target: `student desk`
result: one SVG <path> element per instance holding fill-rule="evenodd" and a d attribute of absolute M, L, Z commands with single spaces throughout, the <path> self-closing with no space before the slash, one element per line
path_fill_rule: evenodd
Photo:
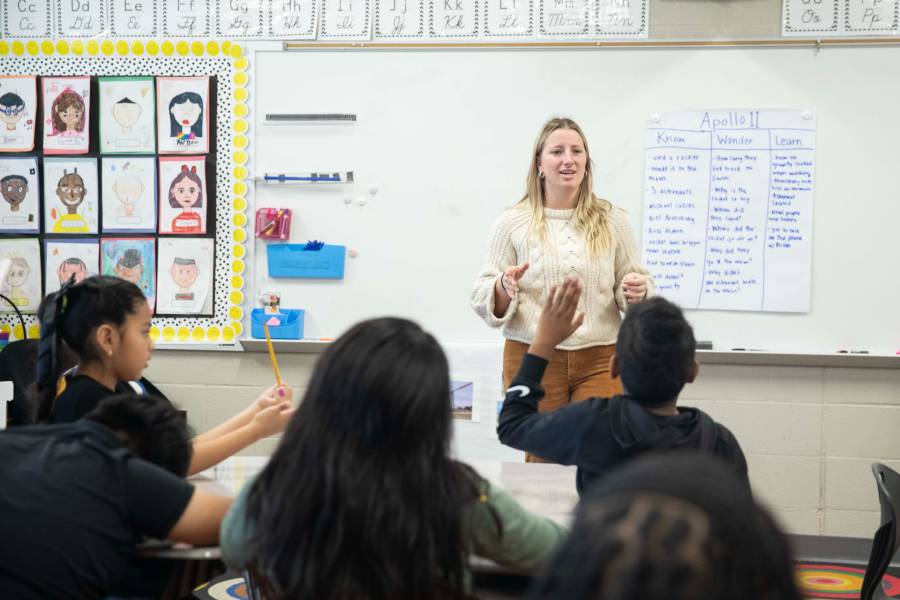
<path fill-rule="evenodd" d="M 467 462 L 483 477 L 507 490 L 527 510 L 546 517 L 566 526 L 570 524 L 572 511 L 578 500 L 575 484 L 575 468 L 549 464 L 490 461 L 484 460 Z M 219 547 L 193 547 L 181 544 L 174 545 L 157 543 L 145 545 L 138 553 L 143 557 L 181 561 L 169 589 L 185 590 L 195 583 L 199 584 L 207 574 L 213 576 L 222 556 Z M 235 494 L 263 469 L 270 457 L 251 457 L 235 456 L 191 479 L 191 483 L 215 493 Z M 513 573 L 492 561 L 472 556 L 471 563 L 478 598 L 498 600 L 519 597 L 529 582 L 529 573 Z M 163 598 L 178 598 L 177 594 L 167 594 Z"/>

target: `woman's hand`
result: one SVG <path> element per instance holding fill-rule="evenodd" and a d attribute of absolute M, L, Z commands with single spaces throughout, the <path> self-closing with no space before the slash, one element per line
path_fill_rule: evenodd
<path fill-rule="evenodd" d="M 498 278 L 496 286 L 511 299 L 515 298 L 519 291 L 518 281 L 522 278 L 529 267 L 529 263 L 526 262 L 521 265 L 507 267 L 504 271 L 500 278 Z"/>
<path fill-rule="evenodd" d="M 628 304 L 637 304 L 645 298 L 647 291 L 646 284 L 647 278 L 643 275 L 634 272 L 630 272 L 623 277 L 622 284 L 622 288 L 625 299 Z"/>

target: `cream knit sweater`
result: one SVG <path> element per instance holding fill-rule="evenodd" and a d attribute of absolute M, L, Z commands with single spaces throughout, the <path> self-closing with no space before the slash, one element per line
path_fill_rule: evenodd
<path fill-rule="evenodd" d="M 582 236 L 571 221 L 575 209 L 544 209 L 547 234 L 544 244 L 530 229 L 531 211 L 518 205 L 505 211 L 495 223 L 488 245 L 486 258 L 471 296 L 471 304 L 475 311 L 491 327 L 502 327 L 505 338 L 527 343 L 532 341 L 543 304 L 551 286 L 560 284 L 568 274 L 576 275 L 585 287 L 577 310 L 585 312 L 585 320 L 575 333 L 557 347 L 566 351 L 615 343 L 621 319 L 620 312 L 628 308 L 620 285 L 626 273 L 635 272 L 648 276 L 647 297 L 653 294 L 653 283 L 648 272 L 639 262 L 633 236 L 624 210 L 613 206 L 609 214 L 615 246 L 600 256 L 590 256 Z M 494 287 L 504 268 L 529 262 L 529 268 L 519 282 L 519 293 L 511 302 L 505 314 L 499 318 L 494 315 Z"/>

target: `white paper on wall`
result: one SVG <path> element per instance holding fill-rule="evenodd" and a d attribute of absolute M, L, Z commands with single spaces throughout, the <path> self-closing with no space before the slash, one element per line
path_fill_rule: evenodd
<path fill-rule="evenodd" d="M 168 36 L 195 38 L 209 37 L 211 30 L 211 9 L 209 0 L 169 0 L 160 3 L 163 13 L 163 35 Z"/>
<path fill-rule="evenodd" d="M 268 0 L 267 31 L 270 36 L 277 38 L 300 39 L 315 39 L 317 29 L 318 5 L 317 0 Z"/>
<path fill-rule="evenodd" d="M 444 344 L 443 348 L 447 356 L 450 368 L 451 388 L 451 400 L 454 404 L 454 416 L 459 420 L 470 420 L 474 422 L 492 419 L 496 411 L 497 402 L 503 400 L 502 377 L 502 346 L 495 344 Z M 467 404 L 471 418 L 466 418 Z"/>
<path fill-rule="evenodd" d="M 152 310 L 154 309 L 156 300 L 156 263 L 155 238 L 114 238 L 102 237 L 100 249 L 101 257 L 101 274 L 118 277 L 131 282 L 138 286 L 144 294 Z"/>
<path fill-rule="evenodd" d="M 590 16 L 590 0 L 544 0 L 540 2 L 539 19 L 539 35 L 553 37 L 565 36 L 569 37 L 576 36 L 587 36 L 590 32 L 589 20 Z"/>
<path fill-rule="evenodd" d="M 56 12 L 56 32 L 59 37 L 71 37 L 88 38 L 99 37 L 106 34 L 105 13 L 105 0 L 55 0 L 54 4 Z"/>
<path fill-rule="evenodd" d="M 212 314 L 213 301 L 214 255 L 214 241 L 209 238 L 160 238 L 158 242 L 158 277 L 157 314 L 180 314 L 201 315 Z"/>
<path fill-rule="evenodd" d="M 429 32 L 432 37 L 439 38 L 451 38 L 462 39 L 478 37 L 479 31 L 477 0 L 429 0 Z"/>
<path fill-rule="evenodd" d="M 39 204 L 40 190 L 37 157 L 0 157 L 0 232 L 17 233 L 39 233 Z"/>
<path fill-rule="evenodd" d="M 105 157 L 101 158 L 102 186 L 101 204 L 103 216 L 102 227 L 104 233 L 113 232 L 155 232 L 157 227 L 156 213 L 157 207 L 157 178 L 155 157 Z"/>
<path fill-rule="evenodd" d="M 201 156 L 159 157 L 159 184 L 158 188 L 159 204 L 159 232 L 165 234 L 202 234 L 206 232 L 206 219 L 208 202 L 205 166 L 205 158 Z"/>
<path fill-rule="evenodd" d="M 10 258 L 13 263 L 6 282 L 0 288 L 0 293 L 8 297 L 22 313 L 35 313 L 42 297 L 41 288 L 41 264 L 39 240 L 35 238 L 18 238 L 16 239 L 5 239 L 0 246 L 0 258 Z M 0 298 L 0 312 L 14 312 L 13 306 Z"/>
<path fill-rule="evenodd" d="M 234 39 L 248 39 L 259 38 L 263 36 L 264 13 L 263 8 L 264 0 L 230 0 L 217 3 L 217 17 L 216 21 L 217 35 Z"/>
<path fill-rule="evenodd" d="M 900 0 L 844 0 L 843 7 L 843 31 L 849 35 L 882 35 L 895 34 L 898 29 L 900 14 Z"/>
<path fill-rule="evenodd" d="M 43 182 L 44 206 L 44 222 L 45 232 L 57 234 L 77 234 L 98 233 L 99 194 L 100 193 L 96 158 L 56 157 L 48 157 L 43 160 L 44 174 Z"/>
<path fill-rule="evenodd" d="M 127 154 L 154 153 L 156 147 L 155 108 L 155 94 L 154 77 L 98 77 L 100 144 L 101 152 L 105 154 Z"/>
<path fill-rule="evenodd" d="M 86 154 L 89 147 L 89 130 L 91 103 L 90 92 L 90 76 L 81 77 L 42 77 L 44 129 L 43 138 L 44 154 Z"/>
<path fill-rule="evenodd" d="M 425 0 L 382 0 L 375 3 L 375 25 L 374 38 L 380 40 L 395 40 L 399 41 L 424 37 L 425 31 Z"/>
<path fill-rule="evenodd" d="M 835 35 L 839 33 L 839 0 L 821 0 L 817 2 L 809 2 L 809 0 L 783 0 L 782 35 L 787 36 L 808 36 L 812 34 L 829 35 Z"/>
<path fill-rule="evenodd" d="M 321 16 L 319 38 L 324 39 L 345 39 L 366 40 L 371 39 L 371 0 L 321 0 Z"/>
<path fill-rule="evenodd" d="M 595 4 L 595 33 L 599 36 L 615 36 L 648 37 L 648 8 L 649 0 L 592 0 Z"/>
<path fill-rule="evenodd" d="M 45 257 L 46 261 L 45 282 L 45 295 L 57 291 L 63 283 L 68 282 L 74 276 L 75 284 L 88 277 L 99 274 L 100 252 L 99 238 L 91 239 L 77 239 L 67 240 L 49 239 L 45 240 Z"/>
<path fill-rule="evenodd" d="M 486 0 L 485 5 L 486 10 L 484 36 L 489 38 L 520 37 L 532 36 L 534 32 L 534 1 L 540 0 Z"/>
<path fill-rule="evenodd" d="M 158 21 L 159 5 L 155 1 L 125 0 L 109 0 L 110 30 L 112 35 L 119 37 L 141 38 L 158 36 Z"/>
<path fill-rule="evenodd" d="M 17 0 L 13 1 L 0 2 L 0 18 L 2 18 L 2 33 L 4 38 L 41 38 L 52 37 L 52 28 L 50 3 L 44 0 Z"/>
<path fill-rule="evenodd" d="M 160 153 L 184 153 L 188 154 L 205 153 L 209 151 L 209 90 L 210 86 L 208 77 L 157 77 L 156 85 L 157 89 L 157 115 L 158 147 Z"/>
<path fill-rule="evenodd" d="M 36 76 L 0 76 L 0 152 L 28 152 L 34 148 L 37 107 L 37 99 Z"/>
<path fill-rule="evenodd" d="M 653 276 L 659 293 L 686 308 L 757 311 L 808 312 L 810 300 L 813 194 L 815 159 L 815 116 L 811 110 L 700 110 L 669 112 L 649 120 L 645 134 L 645 182 L 643 224 L 643 261 Z"/>

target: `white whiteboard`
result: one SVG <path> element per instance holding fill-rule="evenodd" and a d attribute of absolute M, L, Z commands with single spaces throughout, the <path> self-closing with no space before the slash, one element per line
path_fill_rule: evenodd
<path fill-rule="evenodd" d="M 900 121 L 896 114 L 900 93 L 900 48 L 858 48 L 680 49 L 339 51 L 257 52 L 254 66 L 256 131 L 252 166 L 255 171 L 355 171 L 354 204 L 343 204 L 343 189 L 256 186 L 255 205 L 294 208 L 292 242 L 316 239 L 357 249 L 360 256 L 348 260 L 343 282 L 267 279 L 263 243 L 256 241 L 254 288 L 281 290 L 285 307 L 307 309 L 306 337 L 333 337 L 361 318 L 390 314 L 416 319 L 446 343 L 497 341 L 500 333 L 484 325 L 467 305 L 471 287 L 480 266 L 490 225 L 502 209 L 521 197 L 533 139 L 544 120 L 553 115 L 573 116 L 585 129 L 595 164 L 596 193 L 629 210 L 634 232 L 640 236 L 645 122 L 653 113 L 690 108 L 812 108 L 818 115 L 811 304 L 808 314 L 767 314 L 715 311 L 690 311 L 698 339 L 713 340 L 717 349 L 738 347 L 829 352 L 841 347 L 893 353 L 900 345 L 900 260 L 896 242 L 900 225 Z M 356 113 L 357 124 L 284 127 L 258 125 L 266 113 Z M 355 204 L 371 187 L 378 190 L 365 206 Z"/>

